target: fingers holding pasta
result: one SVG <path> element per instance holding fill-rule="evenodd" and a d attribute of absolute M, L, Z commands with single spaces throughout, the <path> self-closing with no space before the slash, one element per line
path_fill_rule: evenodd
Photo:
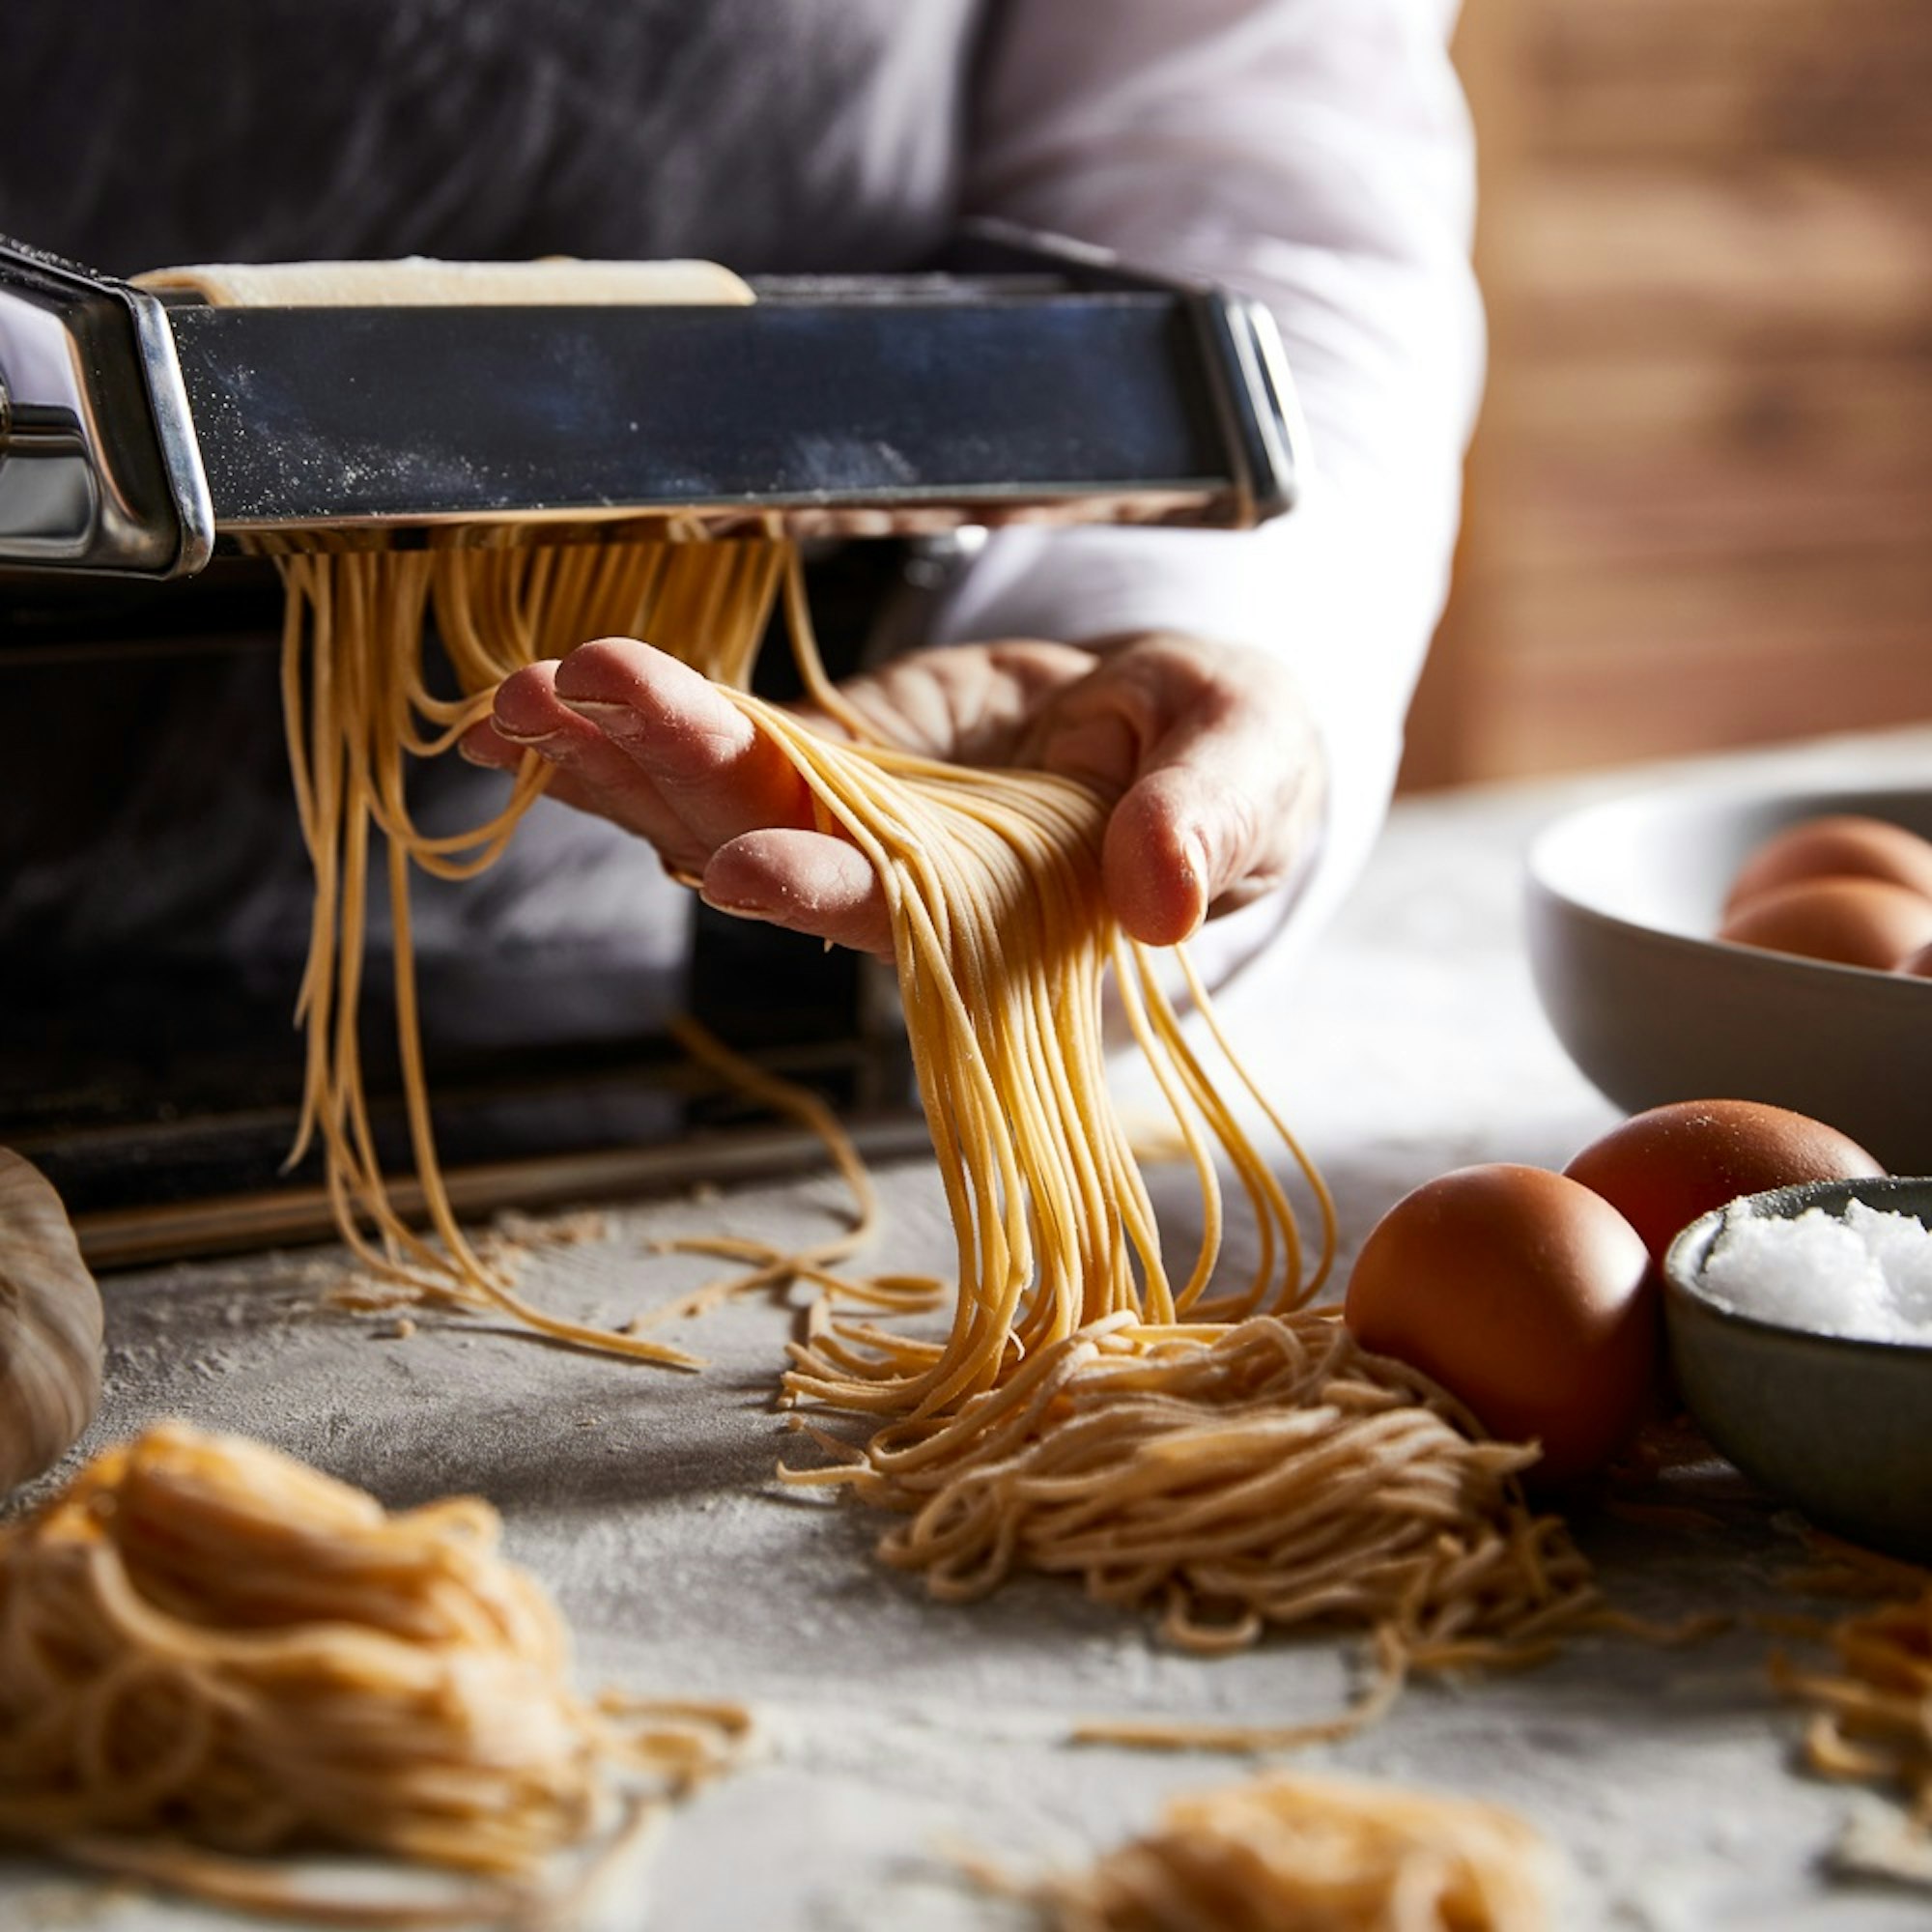
<path fill-rule="evenodd" d="M 515 672 L 497 688 L 491 719 L 469 733 L 464 750 L 484 763 L 503 763 L 524 751 L 534 751 L 567 778 L 570 802 L 587 806 L 652 839 L 670 865 L 697 872 L 719 845 L 757 826 L 810 823 L 810 796 L 794 769 L 708 679 L 676 659 L 636 639 L 607 639 L 581 646 L 560 662 L 541 662 Z"/>
<path fill-rule="evenodd" d="M 498 687 L 491 718 L 467 735 L 463 749 L 476 762 L 505 766 L 531 750 L 554 768 L 549 790 L 566 803 L 603 815 L 650 840 L 669 870 L 699 881 L 707 902 L 740 916 L 759 919 L 861 950 L 890 954 L 892 939 L 884 900 L 869 866 L 844 839 L 814 831 L 810 792 L 777 746 L 705 678 L 678 660 L 635 639 L 606 639 L 580 647 L 564 659 L 521 668 Z"/>
<path fill-rule="evenodd" d="M 1073 645 L 1019 639 L 914 652 L 840 688 L 854 713 L 889 741 L 957 763 L 1037 766 L 1083 781 L 1116 801 L 1105 837 L 1104 878 L 1114 911 L 1132 937 L 1160 946 L 1187 937 L 1206 918 L 1239 907 L 1285 883 L 1313 847 L 1325 783 L 1319 741 L 1292 677 L 1261 651 L 1167 633 L 1143 633 Z M 492 718 L 466 736 L 465 753 L 483 764 L 509 765 L 531 750 L 553 766 L 552 795 L 610 818 L 652 841 L 671 870 L 698 881 L 711 904 L 879 954 L 891 952 L 884 898 L 864 858 L 839 837 L 816 830 L 809 792 L 792 762 L 739 708 L 687 665 L 634 639 L 605 639 L 514 673 L 498 690 Z"/>
<path fill-rule="evenodd" d="M 856 847 L 840 838 L 810 831 L 773 828 L 748 833 L 719 848 L 704 871 L 701 892 L 707 903 L 728 912 L 772 923 L 889 960 L 893 954 L 892 925 L 885 896 L 871 865 Z"/>
<path fill-rule="evenodd" d="M 1117 801 L 1106 835 L 1105 881 L 1112 909 L 1132 937 L 1158 946 L 1185 938 L 1207 918 L 1236 909 L 1290 882 L 1314 850 L 1325 797 L 1325 769 L 1319 736 L 1294 678 L 1262 650 L 1175 633 L 1148 632 L 1099 639 L 1078 646 L 1030 639 L 951 645 L 911 653 L 842 688 L 858 711 L 892 742 L 942 758 L 974 765 L 1040 767 L 1081 781 Z"/>
<path fill-rule="evenodd" d="M 1314 849 L 1325 795 L 1325 769 L 1318 733 L 1293 676 L 1261 650 L 1169 633 L 1149 633 L 1096 641 L 1092 673 L 1059 694 L 1037 720 L 1031 760 L 1120 793 L 1105 835 L 1104 875 L 1110 901 L 1126 931 L 1149 945 L 1168 945 L 1185 938 L 1207 918 L 1240 908 L 1290 881 Z"/>

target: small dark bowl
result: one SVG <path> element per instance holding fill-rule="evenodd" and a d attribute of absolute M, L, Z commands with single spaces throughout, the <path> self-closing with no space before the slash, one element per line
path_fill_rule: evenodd
<path fill-rule="evenodd" d="M 1850 1339 L 1781 1326 L 1719 1307 L 1701 1293 L 1697 1278 L 1733 1205 L 1700 1218 L 1676 1237 L 1665 1258 L 1665 1320 L 1672 1365 L 1686 1406 L 1712 1442 L 1768 1492 L 1796 1506 L 1824 1529 L 1888 1553 L 1918 1561 L 1932 1560 L 1932 1344 Z M 1932 1179 L 1871 1179 L 1809 1183 L 1747 1197 L 1754 1213 L 1795 1217 L 1813 1207 L 1840 1216 L 1853 1200 L 1932 1225 Z"/>

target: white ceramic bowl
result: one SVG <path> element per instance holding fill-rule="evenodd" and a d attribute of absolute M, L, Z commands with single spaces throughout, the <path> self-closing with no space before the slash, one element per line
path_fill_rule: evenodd
<path fill-rule="evenodd" d="M 1773 832 L 1804 818 L 1846 810 L 1885 818 L 1932 838 L 1932 789 L 1741 792 L 1706 783 L 1634 795 L 1584 809 L 1548 826 L 1533 845 L 1528 864 L 1527 930 L 1533 978 L 1549 1022 L 1581 1071 L 1609 1098 L 1630 1112 L 1679 1099 L 1746 1098 L 1785 1106 L 1837 1126 L 1897 1174 L 1932 1175 L 1932 980 L 1797 958 L 1713 940 L 1727 889 L 1745 856 Z"/>

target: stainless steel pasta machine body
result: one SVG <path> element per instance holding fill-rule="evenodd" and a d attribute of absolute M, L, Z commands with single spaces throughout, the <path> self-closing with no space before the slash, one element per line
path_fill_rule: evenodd
<path fill-rule="evenodd" d="M 1298 437 L 1293 393 L 1270 315 L 1247 297 L 1133 275 L 1095 251 L 981 229 L 963 238 L 951 263 L 929 274 L 758 279 L 752 306 L 216 306 L 106 278 L 18 243 L 0 242 L 0 566 L 166 578 L 198 571 L 220 541 L 302 543 L 346 528 L 389 536 L 444 524 L 545 524 L 594 534 L 632 518 L 674 514 L 721 531 L 756 526 L 801 533 L 876 534 L 1030 519 L 1248 525 L 1287 510 L 1295 493 Z"/>

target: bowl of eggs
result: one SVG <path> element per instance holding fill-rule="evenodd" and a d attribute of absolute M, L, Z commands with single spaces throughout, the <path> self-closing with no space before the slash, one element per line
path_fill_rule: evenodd
<path fill-rule="evenodd" d="M 1864 1146 L 1894 1173 L 1932 1173 L 1932 789 L 1778 791 L 1752 795 L 1698 786 L 1632 796 L 1586 809 L 1547 827 L 1529 855 L 1525 911 L 1532 976 L 1548 1018 L 1577 1067 L 1609 1098 L 1631 1111 L 1711 1093 L 1772 1103 L 1830 1122 Z"/>
<path fill-rule="evenodd" d="M 1671 1365 L 1684 1402 L 1710 1439 L 1766 1491 L 1796 1505 L 1822 1527 L 1910 1560 L 1932 1559 L 1932 1179 L 1861 1178 L 1812 1182 L 1747 1196 L 1699 1218 L 1676 1237 L 1666 1253 L 1664 1309 Z"/>

